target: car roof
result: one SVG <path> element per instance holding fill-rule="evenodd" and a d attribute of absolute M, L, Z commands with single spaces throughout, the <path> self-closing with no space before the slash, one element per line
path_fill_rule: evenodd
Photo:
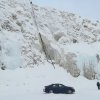
<path fill-rule="evenodd" d="M 53 85 L 64 85 L 59 83 L 53 83 L 55 84 L 50 84 Z"/>
<path fill-rule="evenodd" d="M 54 83 L 52 84 L 46 85 L 48 86 L 57 85 L 61 85 L 66 86 L 60 83 Z"/>

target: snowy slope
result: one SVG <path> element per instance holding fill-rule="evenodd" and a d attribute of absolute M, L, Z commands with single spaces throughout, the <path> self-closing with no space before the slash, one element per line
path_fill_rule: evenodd
<path fill-rule="evenodd" d="M 36 18 L 37 24 L 38 22 L 39 31 L 41 34 L 46 47 L 46 51 L 48 55 L 48 57 L 50 56 L 53 61 L 57 64 L 63 67 L 68 71 L 66 72 L 70 72 L 72 76 L 77 77 L 80 75 L 84 75 L 86 77 L 90 79 L 99 78 L 100 72 L 100 67 L 99 69 L 100 63 L 99 64 L 100 58 L 100 56 L 99 58 L 100 52 L 100 23 L 99 21 L 93 22 L 87 19 L 83 19 L 79 16 L 72 13 L 65 12 L 63 11 L 59 11 L 55 9 L 45 8 L 34 5 L 33 6 L 35 12 Z M 36 64 L 38 66 L 46 62 L 46 58 L 42 49 L 36 26 L 34 20 L 32 16 L 32 10 L 30 5 L 28 1 L 24 0 L 1 0 L 0 3 L 0 48 L 1 46 L 0 55 L 0 66 L 2 67 L 4 66 L 9 69 L 14 69 L 18 67 L 35 67 Z"/>

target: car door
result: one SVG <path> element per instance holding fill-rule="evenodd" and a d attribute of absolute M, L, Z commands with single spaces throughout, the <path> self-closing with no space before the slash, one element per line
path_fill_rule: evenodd
<path fill-rule="evenodd" d="M 61 93 L 65 93 L 65 87 L 61 84 L 59 84 L 59 92 Z"/>
<path fill-rule="evenodd" d="M 59 85 L 58 84 L 54 84 L 53 87 L 53 92 L 55 93 L 59 93 Z"/>

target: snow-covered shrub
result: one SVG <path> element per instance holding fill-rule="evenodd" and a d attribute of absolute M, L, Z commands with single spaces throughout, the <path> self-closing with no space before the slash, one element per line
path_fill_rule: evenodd
<path fill-rule="evenodd" d="M 84 63 L 83 71 L 84 75 L 87 79 L 91 79 L 89 80 L 95 79 L 95 72 L 93 68 L 95 66 L 91 63 L 87 64 Z"/>
<path fill-rule="evenodd" d="M 100 58 L 99 54 L 96 55 L 97 61 L 99 64 Z"/>
<path fill-rule="evenodd" d="M 80 70 L 77 66 L 77 64 L 74 68 L 73 66 L 73 71 L 70 72 L 73 77 L 78 77 L 80 74 Z"/>
<path fill-rule="evenodd" d="M 0 44 L 0 46 L 0 52 L 2 49 Z"/>
<path fill-rule="evenodd" d="M 80 71 L 78 67 L 77 66 L 75 58 L 77 56 L 73 53 L 70 53 L 69 51 L 69 53 L 65 55 L 65 57 L 66 65 L 64 67 L 72 76 L 77 77 L 80 75 Z"/>
<path fill-rule="evenodd" d="M 18 21 L 16 21 L 16 24 L 21 27 L 22 25 L 22 23 Z"/>
<path fill-rule="evenodd" d="M 10 21 L 9 20 L 5 20 L 1 25 L 2 28 L 9 31 L 10 30 L 12 29 L 11 24 L 10 26 Z"/>
<path fill-rule="evenodd" d="M 59 42 L 61 44 L 65 44 L 70 42 L 71 41 L 70 38 L 63 36 L 59 39 L 58 43 Z"/>
<path fill-rule="evenodd" d="M 20 28 L 21 32 L 24 33 L 25 33 L 25 31 L 22 25 L 23 23 L 18 21 L 17 19 L 16 23 Z"/>
<path fill-rule="evenodd" d="M 54 34 L 54 38 L 57 42 L 62 36 L 65 36 L 64 32 L 55 32 Z"/>
<path fill-rule="evenodd" d="M 1 65 L 1 69 L 4 70 L 6 69 L 6 66 L 2 63 Z"/>
<path fill-rule="evenodd" d="M 86 25 L 84 25 L 84 28 L 88 28 L 88 26 Z"/>
<path fill-rule="evenodd" d="M 75 39 L 73 39 L 73 43 L 77 43 L 78 41 Z"/>
<path fill-rule="evenodd" d="M 12 14 L 11 16 L 13 20 L 17 20 L 17 15 L 16 14 Z"/>
<path fill-rule="evenodd" d="M 1 23 L 1 28 L 8 31 L 13 31 L 14 32 L 19 30 L 13 25 L 11 21 L 7 20 L 5 20 L 5 21 Z"/>

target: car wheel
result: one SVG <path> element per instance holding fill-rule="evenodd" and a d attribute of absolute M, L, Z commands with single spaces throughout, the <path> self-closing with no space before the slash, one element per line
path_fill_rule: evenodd
<path fill-rule="evenodd" d="M 53 93 L 53 90 L 50 90 L 49 93 Z"/>
<path fill-rule="evenodd" d="M 73 92 L 70 90 L 68 90 L 68 94 L 71 94 Z"/>

